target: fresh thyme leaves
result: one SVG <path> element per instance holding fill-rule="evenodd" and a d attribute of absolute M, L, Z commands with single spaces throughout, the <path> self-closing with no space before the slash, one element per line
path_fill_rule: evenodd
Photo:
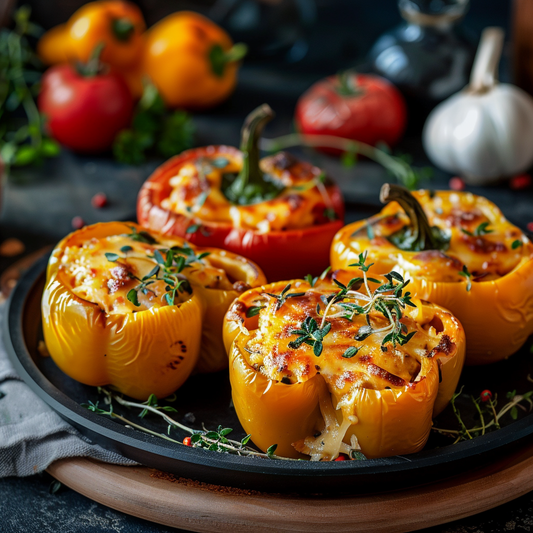
<path fill-rule="evenodd" d="M 358 352 L 360 348 L 351 346 L 343 353 L 342 357 L 345 358 L 351 358 L 355 356 Z"/>
<path fill-rule="evenodd" d="M 149 233 L 143 230 L 139 231 L 133 226 L 128 226 L 131 230 L 131 234 L 125 234 L 125 236 L 129 237 L 136 242 L 140 242 L 148 244 L 157 244 L 157 240 Z"/>
<path fill-rule="evenodd" d="M 288 298 L 299 297 L 304 295 L 304 292 L 295 293 L 287 294 L 291 287 L 291 283 L 288 283 L 279 295 L 274 294 L 270 293 L 264 293 L 276 299 L 277 301 L 275 308 L 275 311 L 278 311 L 284 304 Z"/>
<path fill-rule="evenodd" d="M 300 329 L 291 330 L 290 334 L 295 334 L 300 336 L 293 341 L 289 342 L 288 346 L 292 349 L 297 349 L 304 343 L 305 343 L 313 347 L 313 351 L 315 356 L 319 357 L 323 350 L 323 346 L 322 342 L 324 338 L 329 332 L 331 328 L 331 323 L 327 322 L 323 325 L 319 327 L 315 319 L 308 316 L 302 323 Z"/>
<path fill-rule="evenodd" d="M 304 279 L 308 282 L 311 287 L 314 287 L 318 280 L 324 280 L 331 269 L 331 266 L 328 266 L 322 273 L 321 275 L 317 277 L 313 277 L 311 274 L 307 274 Z"/>
<path fill-rule="evenodd" d="M 481 236 L 492 233 L 494 231 L 490 229 L 488 229 L 490 222 L 481 222 L 474 231 L 473 233 L 461 227 L 461 231 L 465 234 L 472 237 L 476 237 Z"/>
<path fill-rule="evenodd" d="M 462 271 L 458 272 L 458 274 L 466 279 L 467 282 L 466 289 L 468 293 L 471 289 L 472 285 L 472 280 L 473 276 L 469 271 L 466 265 L 463 265 L 463 267 Z"/>
<path fill-rule="evenodd" d="M 357 268 L 363 273 L 363 277 L 354 277 L 345 285 L 337 280 L 333 280 L 341 290 L 329 295 L 322 295 L 321 299 L 326 308 L 322 311 L 319 303 L 316 310 L 317 315 L 323 317 L 320 326 L 313 317 L 307 317 L 301 324 L 299 329 L 294 329 L 289 333 L 300 336 L 288 344 L 290 348 L 297 349 L 304 343 L 313 347 L 315 355 L 319 356 L 323 349 L 323 340 L 330 330 L 332 324 L 325 319 L 340 318 L 353 321 L 356 315 L 362 315 L 366 317 L 367 324 L 360 327 L 355 337 L 355 341 L 363 341 L 371 335 L 378 333 L 383 334 L 382 346 L 392 342 L 393 346 L 406 344 L 415 335 L 416 331 L 408 332 L 406 325 L 401 322 L 403 311 L 407 306 L 416 307 L 412 301 L 410 292 L 404 292 L 409 280 L 404 280 L 402 276 L 396 272 L 391 272 L 385 275 L 386 283 L 367 276 L 368 271 L 373 264 L 367 264 L 367 253 L 361 253 L 357 263 L 350 265 Z M 376 311 L 384 316 L 390 322 L 386 327 L 374 328 L 371 319 L 371 311 Z M 348 349 L 342 357 L 348 358 L 352 357 L 358 352 Z M 370 288 L 369 282 L 380 284 L 373 292 Z M 358 291 L 361 286 L 365 286 L 366 294 Z"/>
<path fill-rule="evenodd" d="M 266 307 L 266 306 L 262 305 L 264 306 L 253 306 L 247 309 L 246 313 L 246 317 L 249 318 L 253 317 L 259 314 L 260 311 Z"/>
<path fill-rule="evenodd" d="M 155 249 L 152 256 L 147 255 L 148 259 L 154 260 L 156 264 L 142 279 L 129 272 L 130 278 L 140 282 L 127 292 L 127 299 L 138 308 L 141 304 L 138 296 L 140 292 L 144 294 L 156 293 L 148 287 L 158 281 L 165 281 L 165 293 L 164 298 L 168 305 L 174 305 L 178 293 L 192 293 L 192 288 L 189 282 L 182 274 L 183 270 L 191 267 L 193 263 L 200 262 L 211 253 L 205 252 L 198 254 L 184 242 L 183 246 L 174 246 L 170 248 L 163 248 Z M 133 232 L 126 235 L 135 240 L 150 244 L 157 242 L 150 234 L 144 231 L 137 232 L 135 227 Z M 122 258 L 117 254 L 113 253 L 104 253 L 109 262 L 115 262 Z M 129 246 L 125 246 L 120 249 L 124 254 L 134 249 Z"/>
<path fill-rule="evenodd" d="M 186 233 L 189 234 L 195 233 L 201 228 L 201 224 L 193 224 L 189 226 L 188 226 L 186 230 Z"/>
<path fill-rule="evenodd" d="M 468 427 L 462 416 L 457 403 L 458 398 L 465 395 L 462 388 L 453 395 L 450 403 L 454 414 L 460 429 L 450 429 L 435 427 L 431 428 L 436 432 L 456 439 L 453 444 L 465 440 L 469 440 L 495 430 L 500 429 L 502 422 L 502 418 L 508 413 L 511 419 L 516 420 L 520 411 L 527 413 L 533 409 L 533 390 L 519 395 L 516 390 L 511 391 L 506 394 L 507 401 L 499 410 L 497 395 L 495 394 L 493 399 L 491 392 L 486 390 L 476 398 L 470 395 L 469 398 L 476 410 L 479 421 L 472 427 Z M 529 375 L 527 377 L 528 381 L 533 381 Z"/>
<path fill-rule="evenodd" d="M 198 430 L 193 429 L 171 418 L 166 412 L 178 412 L 174 407 L 166 405 L 159 405 L 159 401 L 153 393 L 146 402 L 135 402 L 127 400 L 121 395 L 102 387 L 98 387 L 99 393 L 104 395 L 103 402 L 105 408 L 100 407 L 100 402 L 87 402 L 81 406 L 98 414 L 105 415 L 120 421 L 130 427 L 146 433 L 180 445 L 190 446 L 194 448 L 202 448 L 221 453 L 226 453 L 244 456 L 255 456 L 269 459 L 294 460 L 274 455 L 278 445 L 274 444 L 268 448 L 266 453 L 259 452 L 248 445 L 251 435 L 247 435 L 239 441 L 227 437 L 234 429 L 218 426 L 216 431 L 206 429 Z M 143 419 L 150 414 L 163 418 L 167 426 L 167 433 L 159 433 L 131 420 L 116 412 L 113 402 L 117 403 L 121 406 L 129 409 L 133 408 L 141 411 L 137 417 Z M 171 437 L 171 433 L 175 430 L 180 430 L 190 435 L 190 444 L 185 444 L 185 440 L 181 441 Z"/>
<path fill-rule="evenodd" d="M 514 250 L 518 248 L 523 246 L 523 241 L 518 239 L 512 242 L 511 248 Z"/>

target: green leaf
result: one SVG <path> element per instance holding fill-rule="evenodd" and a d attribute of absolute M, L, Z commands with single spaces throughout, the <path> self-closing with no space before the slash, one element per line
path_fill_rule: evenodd
<path fill-rule="evenodd" d="M 246 317 L 249 318 L 251 318 L 259 314 L 262 309 L 266 308 L 266 306 L 262 305 L 264 306 L 253 306 L 247 309 L 246 313 Z"/>
<path fill-rule="evenodd" d="M 59 143 L 52 139 L 48 138 L 43 138 L 40 147 L 39 151 L 42 156 L 47 157 L 54 157 L 58 156 L 61 150 Z"/>
<path fill-rule="evenodd" d="M 321 341 L 315 341 L 313 348 L 314 355 L 318 357 L 320 356 L 323 350 L 323 346 Z"/>
<path fill-rule="evenodd" d="M 17 150 L 13 161 L 13 165 L 18 166 L 22 166 L 27 165 L 32 163 L 36 160 L 39 155 L 38 149 L 30 145 L 22 145 Z"/>
<path fill-rule="evenodd" d="M 514 241 L 513 242 L 511 246 L 513 250 L 518 248 L 522 246 L 523 246 L 523 242 L 520 240 L 518 239 Z"/>
<path fill-rule="evenodd" d="M 510 411 L 510 415 L 513 420 L 516 420 L 518 417 L 518 410 L 516 406 L 513 406 Z"/>
<path fill-rule="evenodd" d="M 162 127 L 156 142 L 156 148 L 159 154 L 164 157 L 171 157 L 178 154 L 187 149 L 192 147 L 194 142 L 194 127 L 191 116 L 187 113 L 183 111 L 176 111 L 170 115 L 164 118 L 162 122 Z"/>
<path fill-rule="evenodd" d="M 113 262 L 117 262 L 120 257 L 118 254 L 114 253 L 105 253 L 105 256 L 108 261 Z"/>
<path fill-rule="evenodd" d="M 277 444 L 273 444 L 268 448 L 266 454 L 267 452 L 268 457 L 272 457 L 274 455 L 278 445 Z"/>
<path fill-rule="evenodd" d="M 170 306 L 174 305 L 174 297 L 172 294 L 168 293 L 165 294 L 165 299 L 168 305 Z"/>
<path fill-rule="evenodd" d="M 246 446 L 250 440 L 251 438 L 251 434 L 247 434 L 241 441 L 241 446 Z"/>
<path fill-rule="evenodd" d="M 160 251 L 156 249 L 155 251 L 154 249 L 154 258 L 159 265 L 166 265 L 166 259 L 164 258 L 163 257 Z"/>
<path fill-rule="evenodd" d="M 189 226 L 188 226 L 185 233 L 190 234 L 196 233 L 201 227 L 201 224 L 193 224 Z"/>
<path fill-rule="evenodd" d="M 140 306 L 140 304 L 138 300 L 138 294 L 136 290 L 135 289 L 131 289 L 127 294 L 127 299 L 134 305 L 138 307 Z"/>
<path fill-rule="evenodd" d="M 227 158 L 222 157 L 219 157 L 212 159 L 209 161 L 211 165 L 217 168 L 224 168 L 228 166 L 230 162 Z"/>
<path fill-rule="evenodd" d="M 133 247 L 129 246 L 130 245 L 126 245 L 120 248 L 120 252 L 127 253 L 133 250 Z"/>
<path fill-rule="evenodd" d="M 232 432 L 234 430 L 231 428 L 225 428 L 219 431 L 219 435 L 226 436 Z"/>
<path fill-rule="evenodd" d="M 345 358 L 351 358 L 355 356 L 358 352 L 360 349 L 361 348 L 351 346 L 353 347 L 349 347 L 343 354 L 342 357 Z"/>

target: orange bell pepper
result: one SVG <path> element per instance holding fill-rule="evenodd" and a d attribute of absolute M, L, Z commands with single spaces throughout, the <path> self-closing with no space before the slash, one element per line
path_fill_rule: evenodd
<path fill-rule="evenodd" d="M 347 225 L 336 234 L 331 249 L 331 263 L 333 268 L 348 268 L 362 252 L 367 252 L 376 272 L 383 273 L 394 269 L 410 279 L 413 292 L 419 297 L 445 307 L 457 316 L 465 328 L 467 340 L 467 364 L 475 365 L 499 361 L 516 352 L 533 332 L 533 245 L 520 229 L 508 222 L 498 208 L 486 199 L 467 192 L 441 191 L 433 192 L 421 190 L 411 193 L 396 186 L 389 186 L 391 192 L 385 200 L 393 200 L 377 216 Z"/>
<path fill-rule="evenodd" d="M 250 286 L 265 282 L 265 278 L 255 264 L 239 256 L 217 249 L 202 249 L 188 246 L 182 238 L 167 238 L 146 232 L 134 223 L 109 222 L 86 227 L 69 235 L 60 242 L 52 253 L 47 270 L 47 281 L 42 300 L 43 332 L 48 351 L 61 370 L 71 377 L 85 384 L 95 386 L 112 385 L 125 394 L 144 401 L 152 393 L 161 398 L 167 396 L 182 385 L 195 367 L 202 371 L 212 371 L 227 367 L 221 332 L 224 312 L 239 293 Z"/>
<path fill-rule="evenodd" d="M 242 44 L 233 45 L 231 39 L 227 33 L 210 20 L 197 13 L 184 11 L 171 14 L 156 24 L 147 31 L 144 58 L 144 71 L 156 86 L 165 102 L 169 107 L 181 107 L 191 109 L 206 109 L 224 101 L 233 91 L 236 84 L 239 62 L 246 53 L 246 46 Z"/>
<path fill-rule="evenodd" d="M 122 74 L 136 97 L 142 95 L 142 73 L 139 68 L 144 46 L 145 21 L 140 10 L 135 4 L 125 1 L 113 0 L 105 1 L 89 2 L 76 11 L 66 23 L 51 29 L 42 36 L 37 45 L 37 51 L 40 58 L 47 65 L 77 61 L 87 62 L 97 46 L 104 45 L 100 59 L 115 71 Z"/>
<path fill-rule="evenodd" d="M 230 307 L 224 322 L 224 342 L 230 358 L 230 374 L 233 402 L 241 424 L 257 446 L 265 451 L 277 443 L 276 454 L 287 457 L 301 457 L 300 452 L 316 460 L 334 460 L 341 452 L 350 456 L 359 449 L 367 458 L 413 453 L 422 449 L 429 435 L 433 417 L 442 411 L 454 393 L 464 362 L 464 332 L 458 320 L 441 307 L 404 295 L 408 302 L 400 316 L 391 311 L 401 334 L 395 341 L 387 340 L 388 320 L 378 307 L 364 313 L 360 308 L 350 319 L 345 316 L 351 302 L 364 307 L 372 301 L 390 302 L 398 286 L 390 278 L 366 279 L 359 291 L 350 291 L 331 304 L 331 295 L 340 294 L 337 281 L 350 288 L 350 272 L 338 271 L 326 279 L 279 282 L 252 289 L 242 294 Z M 384 290 L 383 284 L 393 283 L 393 289 Z"/>

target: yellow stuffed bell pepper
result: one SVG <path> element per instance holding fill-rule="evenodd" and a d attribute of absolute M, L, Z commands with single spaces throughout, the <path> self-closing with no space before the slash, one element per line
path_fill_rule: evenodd
<path fill-rule="evenodd" d="M 395 274 L 376 279 L 368 277 L 363 259 L 361 263 L 362 275 L 352 279 L 350 272 L 338 271 L 324 279 L 279 282 L 245 291 L 232 305 L 224 321 L 224 340 L 230 359 L 230 374 L 233 402 L 241 424 L 257 446 L 265 451 L 276 443 L 276 454 L 287 457 L 309 456 L 313 460 L 333 460 L 341 454 L 353 457 L 358 450 L 369 458 L 413 453 L 422 449 L 428 439 L 433 417 L 442 411 L 454 393 L 464 362 L 464 332 L 458 320 L 441 307 L 410 297 L 401 278 Z"/>
<path fill-rule="evenodd" d="M 202 371 L 213 371 L 228 367 L 221 334 L 223 314 L 234 298 L 247 288 L 265 282 L 264 276 L 255 264 L 239 256 L 221 250 L 191 247 L 184 239 L 163 237 L 155 233 L 150 233 L 133 223 L 110 222 L 88 226 L 69 235 L 58 244 L 50 258 L 42 301 L 43 331 L 48 351 L 60 369 L 77 381 L 94 386 L 112 385 L 123 393 L 138 399 L 146 399 L 151 393 L 163 398 L 179 388 L 196 367 Z"/>
<path fill-rule="evenodd" d="M 171 14 L 146 31 L 146 43 L 144 55 L 144 72 L 156 86 L 165 102 L 169 107 L 181 107 L 189 109 L 204 109 L 214 106 L 226 99 L 234 90 L 237 79 L 237 73 L 240 61 L 246 52 L 246 46 L 242 44 L 233 44 L 229 35 L 213 22 L 198 13 L 184 11 Z"/>
<path fill-rule="evenodd" d="M 376 272 L 383 273 L 394 269 L 411 280 L 411 289 L 417 296 L 447 308 L 458 317 L 465 329 L 467 341 L 467 364 L 477 365 L 495 362 L 506 358 L 518 350 L 533 332 L 533 245 L 520 229 L 508 222 L 498 208 L 485 198 L 466 192 L 442 191 L 432 192 L 424 190 L 411 193 L 399 186 L 386 184 L 382 190 L 382 201 L 389 202 L 378 215 L 346 226 L 334 237 L 331 250 L 332 268 L 349 268 L 362 252 L 367 252 Z"/>

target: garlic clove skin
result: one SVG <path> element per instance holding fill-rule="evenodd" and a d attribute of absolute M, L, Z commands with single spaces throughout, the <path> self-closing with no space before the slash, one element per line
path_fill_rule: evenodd
<path fill-rule="evenodd" d="M 423 145 L 428 156 L 435 165 L 451 173 L 461 175 L 469 184 L 482 185 L 525 171 L 533 162 L 533 99 L 521 89 L 509 84 L 497 84 L 483 91 L 473 91 L 468 88 L 444 101 L 435 108 L 429 116 L 423 129 Z"/>

